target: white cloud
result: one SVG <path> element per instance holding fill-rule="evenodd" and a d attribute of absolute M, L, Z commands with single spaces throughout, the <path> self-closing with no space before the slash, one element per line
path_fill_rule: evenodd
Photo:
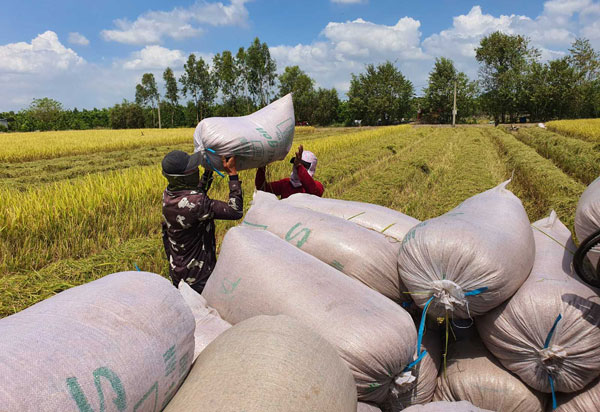
<path fill-rule="evenodd" d="M 88 39 L 84 36 L 81 34 L 77 32 L 70 32 L 68 38 L 69 43 L 84 46 L 88 46 L 90 43 Z"/>
<path fill-rule="evenodd" d="M 29 43 L 23 42 L 8 44 L 0 46 L 0 73 L 21 73 L 44 74 L 46 75 L 62 71 L 66 71 L 86 62 L 71 49 L 64 46 L 59 40 L 55 32 L 51 31 L 47 31 L 39 35 Z"/>
<path fill-rule="evenodd" d="M 175 8 L 170 11 L 150 11 L 141 15 L 133 22 L 126 19 L 118 19 L 114 21 L 116 29 L 102 31 L 101 35 L 106 40 L 135 45 L 160 44 L 165 36 L 177 40 L 199 36 L 203 32 L 202 28 L 192 25 L 193 23 L 200 24 L 206 24 L 214 26 L 233 25 L 245 25 L 248 18 L 248 12 L 244 4 L 249 0 L 232 0 L 228 6 L 220 2 L 212 3 L 198 1 L 189 8 Z"/>
<path fill-rule="evenodd" d="M 151 46 L 147 46 L 141 50 L 133 53 L 128 60 L 123 63 L 123 69 L 132 70 L 163 69 L 167 67 L 182 67 L 188 57 L 180 50 L 171 50 L 161 46 L 153 45 Z"/>

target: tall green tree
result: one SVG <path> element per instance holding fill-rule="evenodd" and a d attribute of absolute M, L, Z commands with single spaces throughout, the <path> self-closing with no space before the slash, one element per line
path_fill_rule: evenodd
<path fill-rule="evenodd" d="M 34 99 L 26 111 L 27 115 L 31 118 L 35 125 L 34 128 L 41 130 L 49 130 L 58 129 L 58 123 L 62 114 L 63 110 L 62 104 L 59 102 L 50 98 L 45 97 L 43 98 Z"/>
<path fill-rule="evenodd" d="M 217 53 L 213 58 L 213 72 L 215 84 L 221 92 L 223 100 L 223 105 L 228 116 L 236 114 L 235 101 L 240 92 L 239 87 L 239 78 L 241 74 L 238 71 L 238 67 L 236 63 L 236 59 L 230 51 L 226 50 L 221 53 L 223 54 Z"/>
<path fill-rule="evenodd" d="M 275 86 L 276 74 L 277 69 L 275 60 L 271 58 L 269 49 L 267 43 L 261 43 L 257 36 L 248 48 L 245 53 L 246 76 L 248 84 L 249 91 L 256 105 L 264 106 L 270 102 L 273 87 Z"/>
<path fill-rule="evenodd" d="M 155 127 L 154 120 L 154 110 L 158 107 L 158 122 L 159 130 L 161 127 L 160 96 L 154 75 L 150 73 L 143 74 L 141 84 L 136 84 L 136 103 L 143 106 L 148 104 L 152 109 L 153 127 Z"/>
<path fill-rule="evenodd" d="M 288 66 L 279 77 L 279 97 L 283 97 L 289 93 L 293 93 L 294 109 L 296 120 L 300 122 L 310 121 L 314 110 L 315 100 L 314 80 L 312 79 L 303 71 L 297 66 Z"/>
<path fill-rule="evenodd" d="M 166 91 L 165 94 L 165 98 L 171 105 L 171 120 L 172 118 L 171 127 L 175 126 L 174 125 L 174 120 L 175 110 L 178 104 L 179 99 L 177 82 L 171 68 L 167 67 L 163 74 L 163 79 L 165 82 L 165 87 Z"/>
<path fill-rule="evenodd" d="M 370 64 L 366 66 L 365 72 L 358 75 L 353 74 L 348 95 L 348 109 L 354 120 L 362 120 L 362 124 L 372 125 L 377 124 L 390 124 L 397 123 L 408 117 L 410 110 L 410 103 L 414 93 L 414 87 L 390 61 L 376 66 Z"/>
<path fill-rule="evenodd" d="M 340 109 L 340 102 L 336 88 L 329 89 L 319 88 L 314 94 L 314 109 L 312 113 L 312 118 L 311 123 L 323 126 L 329 125 L 335 122 L 338 118 L 338 112 Z"/>
<path fill-rule="evenodd" d="M 422 109 L 428 121 L 436 123 L 451 123 L 454 100 L 454 87 L 456 83 L 457 97 L 457 110 L 456 123 L 473 115 L 475 111 L 475 101 L 477 93 L 477 82 L 470 82 L 465 73 L 457 71 L 452 60 L 443 57 L 437 58 L 433 69 L 429 75 L 428 86 L 424 91 L 423 107 Z"/>
<path fill-rule="evenodd" d="M 577 87 L 575 101 L 575 112 L 578 117 L 595 117 L 600 116 L 600 83 L 600 55 L 592 47 L 588 39 L 578 38 L 574 42 L 569 50 L 568 60 L 570 64 L 574 69 L 577 76 Z"/>
<path fill-rule="evenodd" d="M 216 90 L 213 78 L 205 61 L 200 57 L 196 60 L 195 54 L 190 54 L 187 61 L 184 65 L 184 72 L 179 80 L 182 85 L 182 91 L 185 96 L 190 95 L 193 99 L 196 109 L 196 119 L 198 123 L 203 117 L 203 113 L 214 100 L 216 94 Z"/>
<path fill-rule="evenodd" d="M 481 39 L 480 44 L 476 49 L 476 58 L 480 65 L 479 73 L 484 94 L 485 110 L 498 121 L 506 122 L 508 116 L 513 121 L 519 111 L 520 105 L 519 96 L 522 96 L 523 80 L 527 72 L 528 66 L 539 57 L 539 50 L 529 46 L 529 39 L 519 35 L 510 35 L 497 31 Z"/>
<path fill-rule="evenodd" d="M 236 87 L 237 92 L 236 101 L 238 104 L 237 112 L 243 114 L 251 114 L 251 99 L 249 95 L 248 79 L 249 73 L 247 65 L 247 59 L 244 47 L 240 47 L 237 52 L 234 61 L 237 76 Z"/>

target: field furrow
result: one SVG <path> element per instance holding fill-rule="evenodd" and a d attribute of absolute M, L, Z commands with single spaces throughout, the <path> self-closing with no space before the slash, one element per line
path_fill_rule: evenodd
<path fill-rule="evenodd" d="M 533 148 L 542 156 L 550 160 L 558 167 L 572 177 L 587 185 L 591 183 L 596 177 L 600 176 L 600 143 L 594 143 L 564 136 L 537 128 L 521 128 L 514 136 L 522 142 Z"/>

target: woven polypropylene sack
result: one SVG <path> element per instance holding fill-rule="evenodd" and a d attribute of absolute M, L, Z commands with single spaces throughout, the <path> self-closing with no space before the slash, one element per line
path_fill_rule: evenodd
<path fill-rule="evenodd" d="M 197 126 L 194 133 L 194 142 L 195 152 L 200 152 L 202 156 L 202 167 L 207 168 L 215 168 L 223 171 L 221 156 L 236 156 L 236 164 L 237 170 L 251 169 L 264 166 L 274 161 L 283 160 L 290 150 L 293 142 L 295 121 L 292 95 L 289 94 L 250 115 L 239 117 L 213 117 L 202 120 Z"/>
<path fill-rule="evenodd" d="M 502 367 L 498 361 L 489 353 L 475 332 L 469 339 L 459 341 L 452 345 L 449 351 L 446 370 L 440 374 L 434 398 L 437 401 L 467 401 L 480 408 L 493 410 L 499 412 L 544 412 L 547 399 L 546 395 L 534 391 L 528 387 L 515 376 Z"/>
<path fill-rule="evenodd" d="M 223 320 L 215 309 L 208 306 L 207 302 L 199 293 L 194 290 L 182 279 L 178 286 L 179 291 L 192 312 L 195 322 L 195 330 L 194 334 L 195 346 L 193 360 L 195 360 L 203 349 L 222 333 L 231 327 L 229 323 Z"/>
<path fill-rule="evenodd" d="M 558 407 L 555 412 L 585 412 L 596 411 L 599 409 L 600 401 L 600 378 L 598 378 L 581 390 L 570 394 L 561 393 L 557 394 Z"/>
<path fill-rule="evenodd" d="M 375 405 L 361 402 L 358 402 L 356 412 L 381 412 L 381 409 L 376 406 Z"/>
<path fill-rule="evenodd" d="M 481 409 L 477 407 L 466 401 L 454 402 L 440 401 L 438 402 L 432 402 L 428 404 L 422 405 L 416 405 L 405 409 L 406 412 L 492 412 L 494 411 Z"/>
<path fill-rule="evenodd" d="M 397 268 L 397 259 L 400 243 L 371 230 L 361 227 L 341 218 L 303 208 L 295 207 L 278 200 L 276 196 L 270 193 L 259 191 L 254 194 L 253 202 L 242 224 L 250 228 L 268 231 L 351 277 L 360 281 L 369 287 L 396 301 L 411 301 L 399 279 Z"/>
<path fill-rule="evenodd" d="M 152 411 L 160 410 L 175 392 L 191 367 L 194 350 L 194 317 L 178 291 L 169 281 L 158 275 L 144 272 L 124 272 L 106 276 L 98 280 L 62 292 L 14 315 L 0 319 L 0 409 L 7 412 L 42 411 L 99 411 L 103 410 Z"/>
<path fill-rule="evenodd" d="M 406 390 L 404 386 L 411 374 L 402 371 L 413 358 L 417 337 L 415 328 L 411 318 L 406 311 L 389 299 L 268 232 L 239 227 L 234 227 L 228 231 L 223 241 L 218 262 L 202 294 L 210 305 L 216 309 L 224 319 L 233 324 L 261 314 L 271 315 L 284 314 L 295 318 L 319 333 L 335 347 L 343 360 L 348 364 L 356 380 L 359 400 L 379 403 L 388 401 L 393 394 Z"/>
<path fill-rule="evenodd" d="M 221 335 L 205 348 L 196 361 L 184 383 L 168 406 L 166 412 L 193 412 L 198 411 L 243 412 L 331 412 L 355 412 L 357 407 L 356 390 L 352 375 L 333 347 L 314 331 L 288 316 L 257 316 L 239 323 Z"/>
<path fill-rule="evenodd" d="M 575 232 L 579 241 L 582 242 L 592 234 L 600 230 L 600 177 L 589 185 L 580 198 L 577 206 L 575 218 Z"/>
<path fill-rule="evenodd" d="M 433 297 L 427 314 L 442 316 L 449 312 L 454 318 L 464 319 L 486 313 L 513 295 L 527 277 L 533 264 L 535 250 L 532 232 L 527 215 L 520 200 L 506 188 L 508 181 L 496 187 L 465 200 L 462 204 L 442 216 L 422 222 L 409 231 L 403 240 L 398 259 L 398 267 L 401 280 L 411 293 L 416 304 L 422 307 Z"/>
<path fill-rule="evenodd" d="M 543 392 L 551 392 L 549 376 L 553 378 L 555 390 L 561 392 L 572 392 L 582 388 L 600 374 L 600 299 L 595 291 L 571 275 L 572 254 L 575 249 L 569 231 L 552 212 L 551 216 L 533 224 L 536 249 L 535 264 L 528 279 L 514 296 L 505 304 L 476 321 L 480 336 L 487 347 L 501 362 L 506 368 L 515 373 L 528 385 Z M 559 315 L 562 317 L 551 335 L 550 333 Z"/>
<path fill-rule="evenodd" d="M 361 202 L 317 197 L 303 193 L 297 193 L 281 201 L 290 204 L 293 206 L 300 207 L 335 216 L 348 220 L 354 223 L 372 230 L 382 233 L 399 241 L 401 241 L 411 228 L 420 223 L 420 221 L 412 217 L 392 209 L 387 208 L 379 205 Z"/>
<path fill-rule="evenodd" d="M 434 395 L 436 389 L 438 372 L 441 364 L 441 337 L 439 331 L 435 329 L 425 329 L 422 341 L 421 350 L 428 352 L 418 364 L 414 366 L 412 372 L 415 377 L 414 386 L 410 391 L 405 392 L 399 396 L 397 409 L 404 408 L 411 405 L 430 403 Z"/>

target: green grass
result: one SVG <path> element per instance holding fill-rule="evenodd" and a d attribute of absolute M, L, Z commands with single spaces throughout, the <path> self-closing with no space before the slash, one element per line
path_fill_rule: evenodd
<path fill-rule="evenodd" d="M 600 176 L 600 143 L 593 143 L 574 138 L 567 137 L 537 128 L 521 128 L 514 136 L 522 142 L 533 148 L 542 156 L 550 160 L 558 167 L 572 177 L 587 185 Z"/>

